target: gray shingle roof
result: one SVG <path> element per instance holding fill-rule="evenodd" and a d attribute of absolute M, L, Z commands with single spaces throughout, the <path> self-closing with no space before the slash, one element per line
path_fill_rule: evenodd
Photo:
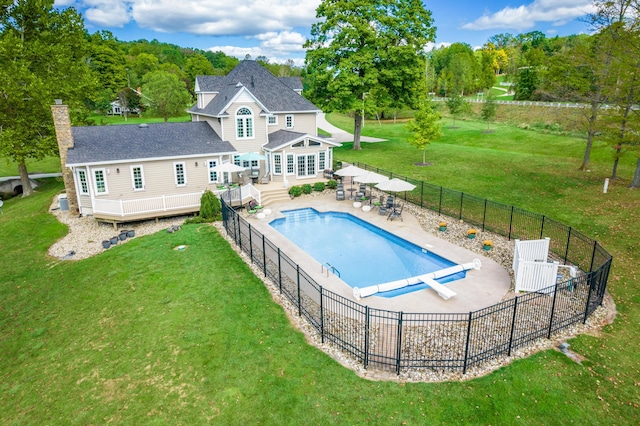
<path fill-rule="evenodd" d="M 281 77 L 278 79 L 290 88 L 295 91 L 301 91 L 303 90 L 303 86 L 302 81 L 300 77 Z"/>
<path fill-rule="evenodd" d="M 293 141 L 297 139 L 302 138 L 307 135 L 305 133 L 295 132 L 287 130 L 278 130 L 268 135 L 269 142 L 263 148 L 272 149 L 276 149 Z"/>
<path fill-rule="evenodd" d="M 130 161 L 154 158 L 177 158 L 190 156 L 236 152 L 235 148 L 227 141 L 222 141 L 207 122 L 187 122 L 183 123 L 161 123 L 149 124 L 144 127 L 137 125 L 124 125 L 73 127 L 74 148 L 68 150 L 67 164 L 72 165 L 101 163 L 119 161 Z"/>
<path fill-rule="evenodd" d="M 198 87 L 201 92 L 216 92 L 219 86 L 221 81 L 226 77 L 222 76 L 196 76 L 196 80 L 198 84 Z"/>
<path fill-rule="evenodd" d="M 274 76 L 267 70 L 256 62 L 249 60 L 243 60 L 226 76 L 221 79 L 215 79 L 198 77 L 199 88 L 204 91 L 203 86 L 210 92 L 218 92 L 215 98 L 203 108 L 191 107 L 190 112 L 214 116 L 218 116 L 225 112 L 225 108 L 231 100 L 244 86 L 270 113 L 283 112 L 298 112 L 309 111 L 320 112 L 320 109 L 296 92 L 287 84 Z"/>
<path fill-rule="evenodd" d="M 268 135 L 268 143 L 262 147 L 269 150 L 274 150 L 279 149 L 297 140 L 302 139 L 305 137 L 332 145 L 337 146 L 341 146 L 341 144 L 331 140 L 321 137 L 317 137 L 308 134 L 286 130 L 278 130 Z"/>

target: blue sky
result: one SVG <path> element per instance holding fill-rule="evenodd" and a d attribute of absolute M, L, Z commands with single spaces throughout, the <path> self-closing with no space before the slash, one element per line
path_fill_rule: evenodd
<path fill-rule="evenodd" d="M 198 0 L 54 0 L 57 7 L 75 7 L 84 17 L 87 30 L 91 33 L 101 30 L 109 30 L 120 40 L 154 39 L 182 46 L 218 51 L 241 58 L 248 54 L 253 57 L 266 56 L 272 62 L 283 62 L 290 58 L 302 65 L 305 53 L 302 45 L 308 36 L 312 24 L 316 21 L 315 10 L 321 0 L 244 0 L 240 1 Z M 490 36 L 501 33 L 515 34 L 538 30 L 550 37 L 589 32 L 589 26 L 580 20 L 592 10 L 592 0 L 499 0 L 484 2 L 469 0 L 428 0 L 423 3 L 432 13 L 437 31 L 436 45 L 464 42 L 476 48 L 485 43 Z"/>

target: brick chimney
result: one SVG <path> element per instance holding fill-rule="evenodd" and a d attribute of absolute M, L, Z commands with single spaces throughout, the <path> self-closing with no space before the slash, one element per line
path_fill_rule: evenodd
<path fill-rule="evenodd" d="M 61 164 L 62 175 L 69 205 L 69 211 L 73 214 L 78 215 L 79 211 L 73 173 L 72 170 L 66 167 L 67 153 L 68 149 L 73 148 L 74 144 L 71 128 L 68 106 L 62 104 L 62 100 L 56 99 L 55 104 L 51 106 L 57 141 L 59 148 L 59 152 Z"/>

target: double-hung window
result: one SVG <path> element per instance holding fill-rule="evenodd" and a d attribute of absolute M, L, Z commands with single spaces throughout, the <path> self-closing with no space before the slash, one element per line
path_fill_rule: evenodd
<path fill-rule="evenodd" d="M 218 176 L 217 171 L 211 170 L 216 167 L 218 161 L 214 160 L 210 160 L 208 161 L 209 179 L 209 183 L 213 183 L 218 181 Z"/>
<path fill-rule="evenodd" d="M 143 169 L 141 165 L 139 166 L 132 166 L 131 169 L 131 174 L 133 186 L 134 191 L 139 191 L 144 190 L 144 182 Z"/>
<path fill-rule="evenodd" d="M 95 190 L 97 195 L 107 194 L 108 192 L 107 184 L 106 179 L 106 170 L 103 168 L 99 169 L 95 169 L 93 172 L 94 176 L 94 182 Z"/>
<path fill-rule="evenodd" d="M 288 129 L 292 129 L 294 126 L 294 116 L 292 115 L 286 115 L 285 118 L 285 128 Z"/>
<path fill-rule="evenodd" d="M 185 186 L 187 181 L 186 180 L 186 172 L 185 163 L 183 162 L 177 162 L 175 163 L 174 164 L 174 168 L 175 180 L 176 186 Z"/>
<path fill-rule="evenodd" d="M 80 168 L 77 172 L 78 179 L 80 192 L 82 195 L 86 195 L 89 193 L 88 188 L 88 184 L 86 170 Z"/>
<path fill-rule="evenodd" d="M 254 138 L 253 127 L 253 113 L 249 108 L 243 107 L 236 112 L 236 132 L 237 139 L 250 139 Z"/>
<path fill-rule="evenodd" d="M 287 173 L 288 175 L 292 175 L 295 174 L 295 163 L 294 154 L 287 154 Z"/>
<path fill-rule="evenodd" d="M 274 174 L 279 175 L 283 174 L 282 173 L 282 155 L 278 153 L 274 153 L 273 157 L 274 161 Z"/>

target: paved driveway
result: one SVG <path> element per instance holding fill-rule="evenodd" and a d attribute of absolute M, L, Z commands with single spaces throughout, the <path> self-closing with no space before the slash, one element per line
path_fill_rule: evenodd
<path fill-rule="evenodd" d="M 323 130 L 331 134 L 331 138 L 337 142 L 353 142 L 353 135 L 345 131 L 334 126 L 327 121 L 324 113 L 320 113 L 318 117 L 318 127 Z M 361 142 L 380 142 L 385 141 L 385 139 L 373 138 L 374 137 L 361 136 Z"/>

